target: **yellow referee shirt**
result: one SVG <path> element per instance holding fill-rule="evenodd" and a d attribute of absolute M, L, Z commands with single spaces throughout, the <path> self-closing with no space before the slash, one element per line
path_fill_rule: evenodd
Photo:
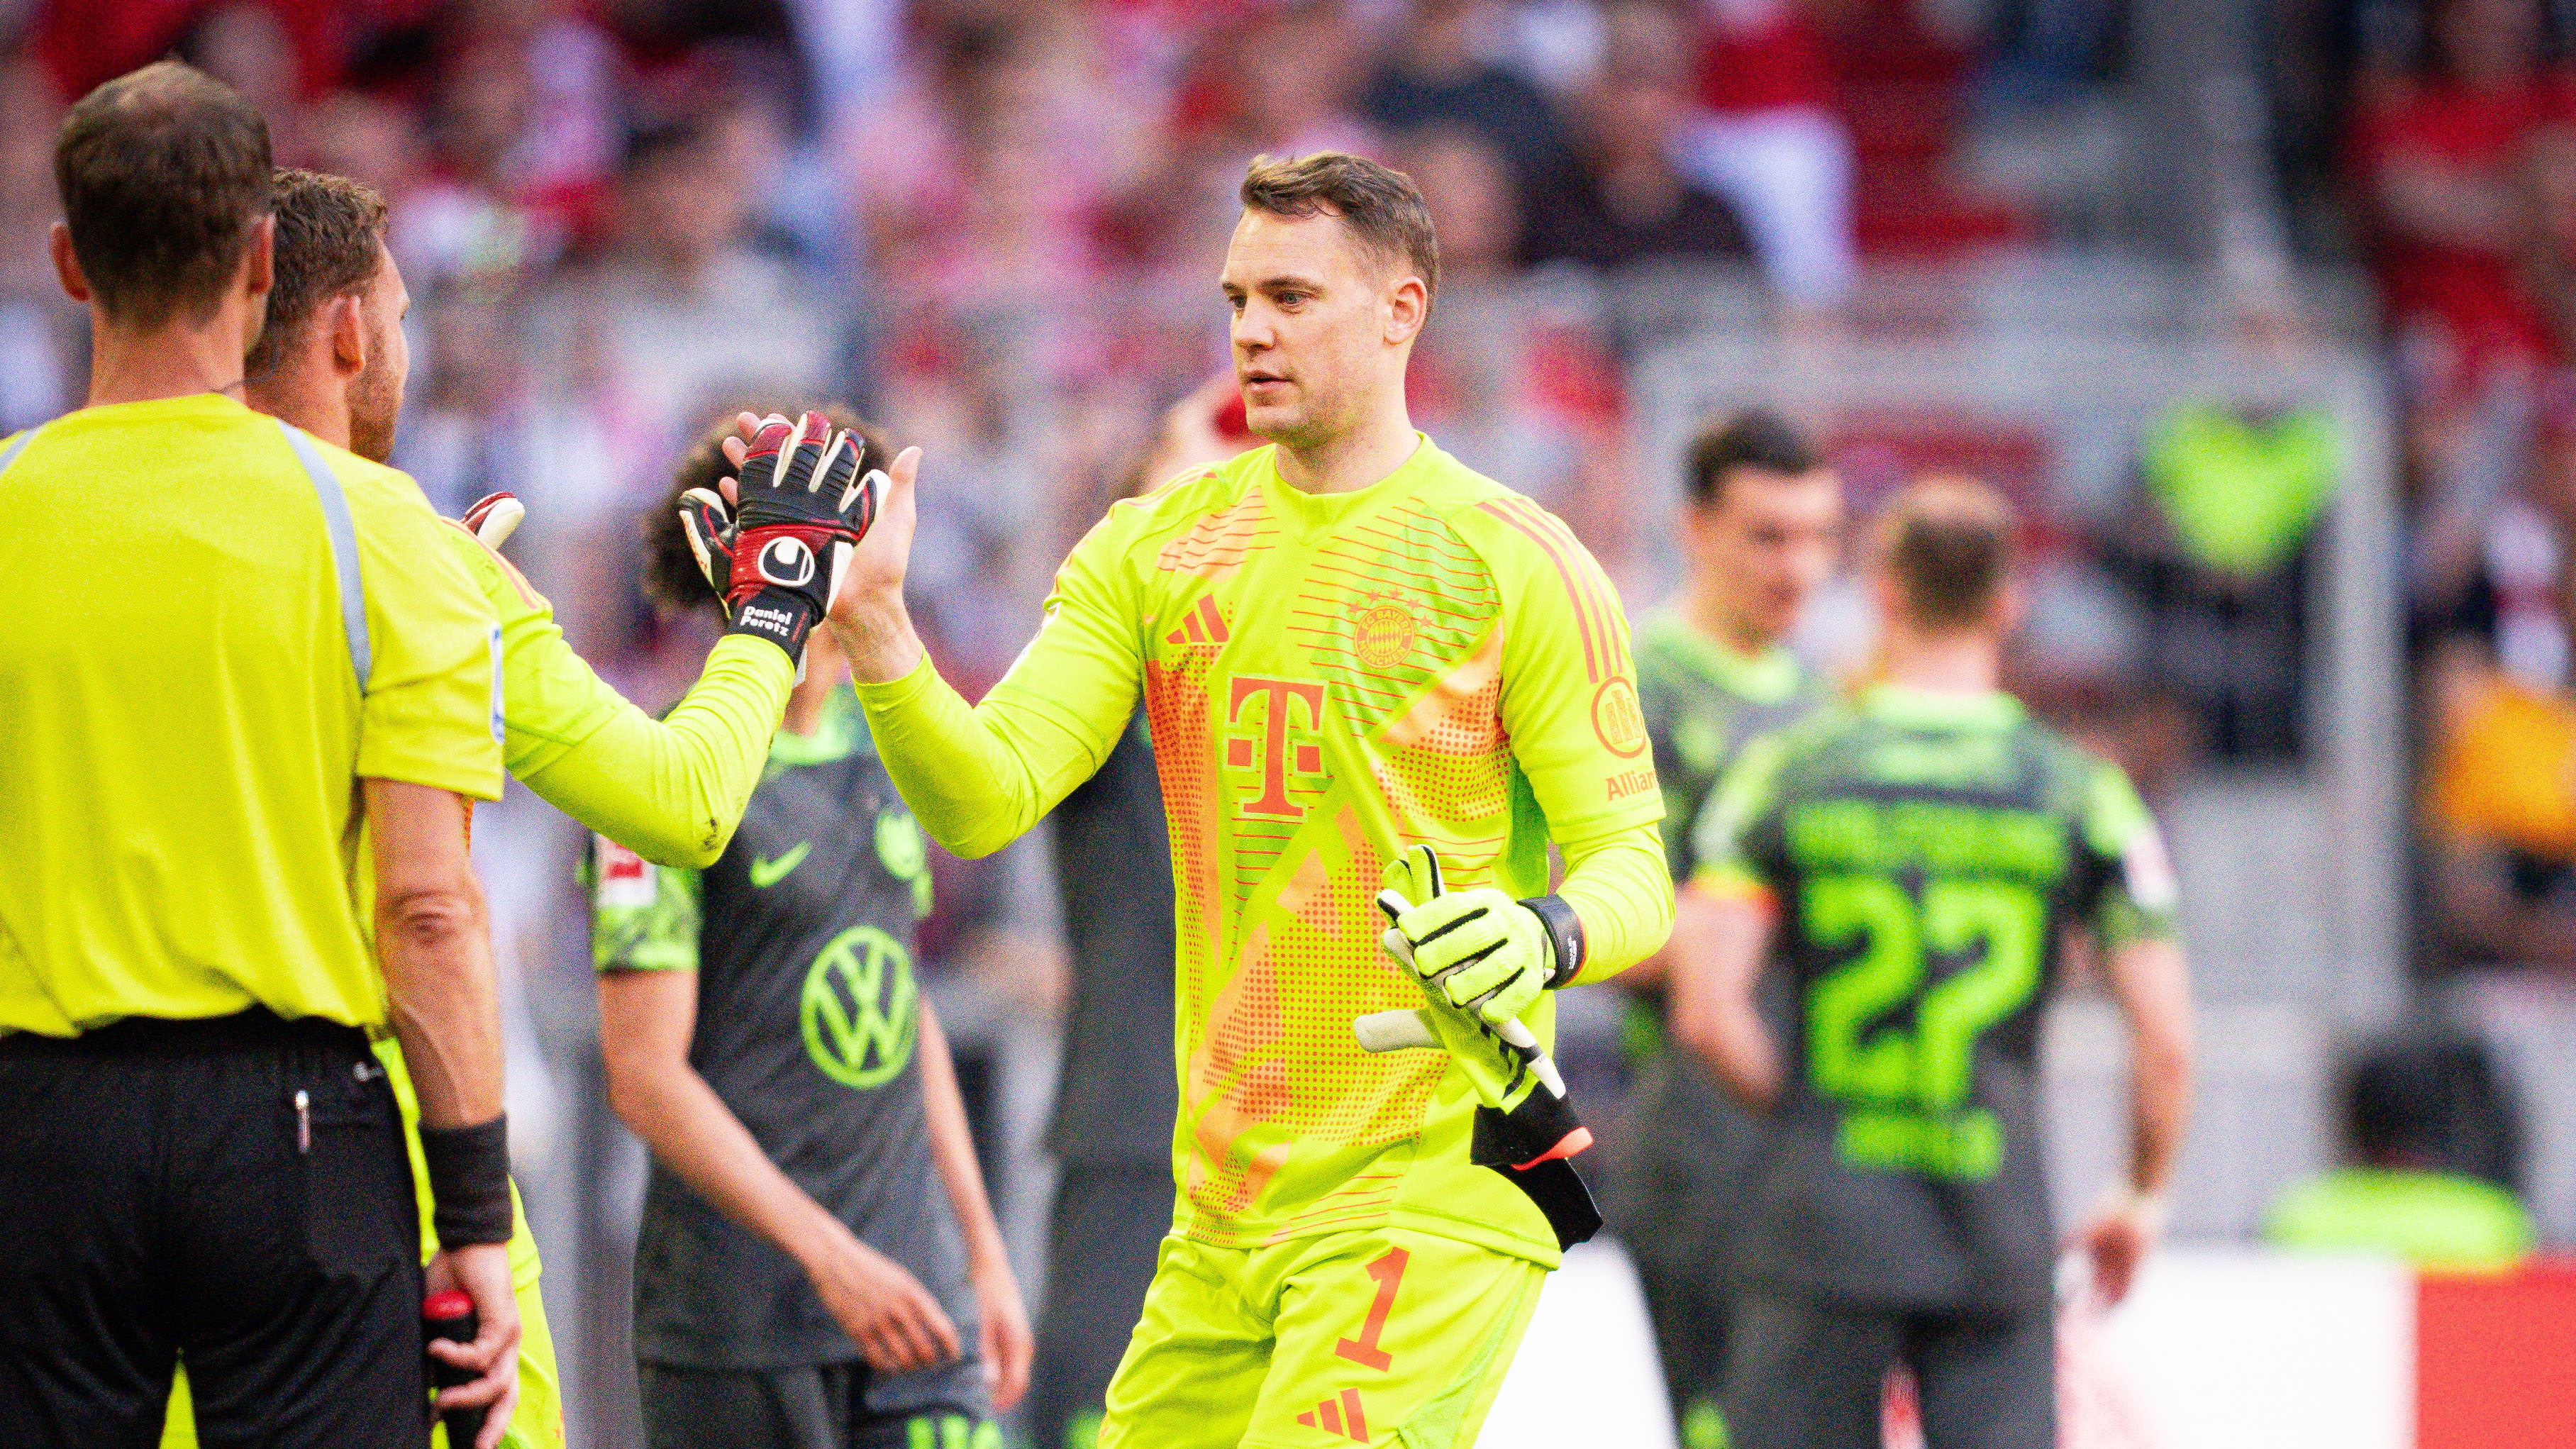
<path fill-rule="evenodd" d="M 359 777 L 400 780 L 493 800 L 500 791 L 498 627 L 407 476 L 327 445 L 217 394 L 82 409 L 0 447 L 0 734 L 0 1028 L 67 1036 L 125 1016 L 212 1017 L 258 1006 L 365 1026 L 385 1021 L 384 997 L 361 910 Z"/>

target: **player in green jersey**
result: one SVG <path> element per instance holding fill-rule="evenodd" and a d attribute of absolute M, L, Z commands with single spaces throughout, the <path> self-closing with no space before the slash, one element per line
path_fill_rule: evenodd
<path fill-rule="evenodd" d="M 1405 1442 L 1416 1449 L 1471 1445 L 1569 1231 L 1527 1185 L 1565 1164 L 1494 1155 L 1476 1083 L 1441 1052 L 1363 1053 L 1353 1019 L 1421 1005 L 1546 1039 L 1554 1020 L 1548 986 L 1612 976 L 1662 944 L 1673 899 L 1654 823 L 1662 816 L 1616 594 L 1571 532 L 1531 502 L 1458 464 L 1410 426 L 1404 370 L 1437 288 L 1436 244 L 1420 194 L 1405 177 L 1355 157 L 1255 162 L 1221 279 L 1250 429 L 1273 442 L 1115 506 L 1064 563 L 1040 633 L 982 704 L 971 708 L 932 669 L 902 610 L 913 461 L 898 459 L 882 522 L 853 561 L 835 623 L 886 767 L 931 835 L 965 854 L 997 850 L 1097 770 L 1144 703 L 1171 841 L 1176 902 L 1176 1209 L 1143 1317 L 1110 1389 L 1100 1445 L 1169 1448 Z M 1378 896 L 1387 866 L 1421 843 L 1439 849 L 1452 891 L 1398 913 L 1413 968 L 1383 954 Z M 1568 869 L 1549 895 L 1549 842 Z"/>
<path fill-rule="evenodd" d="M 2127 1189 L 2080 1232 L 2098 1293 L 2116 1302 L 2157 1236 L 2188 1095 L 2190 1008 L 2186 965 L 2172 933 L 2173 882 L 2155 825 L 2122 772 L 2031 721 L 1998 685 L 2001 655 L 2019 607 L 2011 570 L 2017 519 L 1998 494 L 1978 484 L 1918 483 L 1891 505 L 1877 548 L 1884 678 L 1861 698 L 1749 746 L 1702 814 L 1674 959 L 1679 1037 L 1767 1119 L 1768 1139 L 1742 1228 L 1726 1402 L 1733 1442 L 1749 1449 L 1875 1449 L 1883 1378 L 1900 1361 L 1912 1369 L 1931 1449 L 2054 1449 L 2053 1277 L 2056 1241 L 2040 1158 L 2037 1032 L 2069 931 L 2086 933 L 2132 1033 L 2134 1126 Z M 1768 963 L 1793 993 L 1783 1032 L 1762 1019 L 1754 984 Z"/>
<path fill-rule="evenodd" d="M 1689 828 L 1719 776 L 1751 739 L 1793 723 L 1825 704 L 1828 690 L 1784 644 L 1811 593 L 1831 574 L 1840 553 L 1843 507 L 1839 479 L 1786 420 L 1755 408 L 1712 424 L 1694 440 L 1688 455 L 1683 530 L 1689 572 L 1681 594 L 1639 620 L 1635 648 L 1640 703 L 1666 805 L 1665 848 L 1674 880 L 1687 882 L 1696 863 Z M 1725 1441 L 1721 1414 L 1729 1240 L 1760 1138 L 1759 1123 L 1720 1088 L 1696 1053 L 1663 1051 L 1668 947 L 1620 979 L 1633 994 L 1631 1031 L 1639 1071 L 1605 1203 L 1640 1277 L 1683 1449 L 1715 1449 Z"/>

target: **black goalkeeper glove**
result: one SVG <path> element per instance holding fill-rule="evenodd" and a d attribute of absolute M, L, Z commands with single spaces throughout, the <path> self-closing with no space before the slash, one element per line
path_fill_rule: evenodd
<path fill-rule="evenodd" d="M 861 472 L 865 445 L 849 433 L 835 430 L 821 413 L 807 413 L 794 425 L 774 416 L 761 425 L 744 460 L 720 588 L 731 619 L 728 633 L 757 635 L 778 645 L 801 669 L 805 640 L 813 625 L 827 615 L 852 553 L 872 522 L 885 475 L 880 471 Z M 681 517 L 704 566 L 711 560 L 698 535 L 711 524 L 699 500 L 684 500 Z"/>

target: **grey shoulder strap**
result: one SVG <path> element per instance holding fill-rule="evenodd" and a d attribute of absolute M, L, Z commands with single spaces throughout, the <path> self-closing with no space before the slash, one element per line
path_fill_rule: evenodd
<path fill-rule="evenodd" d="M 281 420 L 278 425 L 311 480 L 322 511 L 337 580 L 341 614 L 348 651 L 362 696 L 371 676 L 372 659 L 357 538 L 342 486 L 310 436 Z"/>
<path fill-rule="evenodd" d="M 41 429 L 42 424 L 24 430 L 0 452 L 0 472 L 4 472 L 15 460 Z"/>

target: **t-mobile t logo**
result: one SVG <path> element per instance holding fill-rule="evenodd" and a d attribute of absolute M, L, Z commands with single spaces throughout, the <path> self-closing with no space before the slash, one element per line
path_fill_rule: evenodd
<path fill-rule="evenodd" d="M 1325 700 L 1323 683 L 1237 676 L 1231 680 L 1227 722 L 1247 731 L 1227 737 L 1226 766 L 1233 770 L 1250 770 L 1258 763 L 1261 773 L 1258 795 L 1242 804 L 1244 813 L 1286 819 L 1302 817 L 1305 808 L 1290 801 L 1285 790 L 1290 772 L 1311 777 L 1322 773 L 1322 752 L 1318 740 Z M 1247 704 L 1261 700 L 1259 721 L 1248 718 Z M 1298 706 L 1303 705 L 1303 725 L 1297 723 Z M 1291 741 L 1292 732 L 1304 737 Z"/>

